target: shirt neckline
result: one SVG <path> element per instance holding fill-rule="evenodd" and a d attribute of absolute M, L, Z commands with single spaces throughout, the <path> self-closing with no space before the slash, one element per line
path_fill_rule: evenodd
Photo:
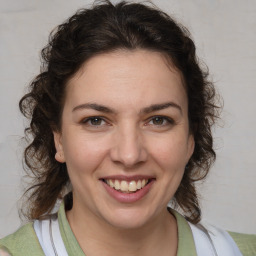
<path fill-rule="evenodd" d="M 189 225 L 184 217 L 179 213 L 173 209 L 169 208 L 170 213 L 176 218 L 178 229 L 178 245 L 177 256 L 186 256 L 188 255 L 193 256 L 197 255 L 194 241 L 192 232 Z M 68 255 L 85 256 L 85 255 L 81 248 L 72 231 L 68 221 L 66 217 L 65 207 L 64 202 L 62 202 L 59 209 L 58 214 L 58 218 L 61 235 L 65 246 L 68 253 Z"/>

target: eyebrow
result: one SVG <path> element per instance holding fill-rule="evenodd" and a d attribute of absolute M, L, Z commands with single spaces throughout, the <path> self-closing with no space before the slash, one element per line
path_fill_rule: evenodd
<path fill-rule="evenodd" d="M 148 114 L 149 113 L 156 111 L 162 110 L 170 107 L 173 107 L 179 110 L 181 113 L 182 115 L 182 110 L 181 106 L 173 102 L 167 102 L 165 103 L 160 104 L 156 104 L 150 105 L 150 106 L 143 109 L 142 110 L 141 112 L 144 113 Z"/>
<path fill-rule="evenodd" d="M 77 110 L 88 109 L 92 109 L 100 112 L 109 113 L 114 113 L 116 112 L 112 109 L 106 106 L 94 103 L 84 103 L 86 104 L 82 104 L 77 106 L 73 108 L 72 112 L 73 112 Z"/>
<path fill-rule="evenodd" d="M 173 102 L 165 102 L 167 103 L 155 104 L 151 105 L 142 109 L 140 112 L 141 113 L 147 114 L 152 112 L 162 110 L 171 107 L 178 109 L 181 113 L 182 115 L 182 107 L 177 104 Z M 77 106 L 73 108 L 72 112 L 79 110 L 86 109 L 92 109 L 101 112 L 107 113 L 111 113 L 115 114 L 116 113 L 113 109 L 106 106 L 95 103 L 86 103 Z"/>

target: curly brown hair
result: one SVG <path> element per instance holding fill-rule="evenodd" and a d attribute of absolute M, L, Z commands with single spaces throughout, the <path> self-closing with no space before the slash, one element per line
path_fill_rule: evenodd
<path fill-rule="evenodd" d="M 52 211 L 57 199 L 62 196 L 65 189 L 69 183 L 69 178 L 65 164 L 60 163 L 55 160 L 55 148 L 53 136 L 53 131 L 61 131 L 61 119 L 65 96 L 65 86 L 69 80 L 87 60 L 98 54 L 109 52 L 119 49 L 131 50 L 136 49 L 145 49 L 164 53 L 180 71 L 183 77 L 187 93 L 188 101 L 190 131 L 194 135 L 195 145 L 194 153 L 188 163 L 181 183 L 174 197 L 177 206 L 181 207 L 187 219 L 196 224 L 200 220 L 201 214 L 195 185 L 196 181 L 204 179 L 208 173 L 209 169 L 215 158 L 211 128 L 218 116 L 218 107 L 216 103 L 214 84 L 208 80 L 208 71 L 201 68 L 195 52 L 195 46 L 187 29 L 181 25 L 177 24 L 171 17 L 151 4 L 151 5 L 137 3 L 121 2 L 115 5 L 108 0 L 95 3 L 90 9 L 81 9 L 65 22 L 57 27 L 50 35 L 48 45 L 41 51 L 42 61 L 42 71 L 30 84 L 28 93 L 21 99 L 19 104 L 21 112 L 31 120 L 29 127 L 25 129 L 26 137 L 32 139 L 26 148 L 24 154 L 27 173 L 33 178 L 33 182 L 26 192 L 29 196 L 27 202 L 29 207 L 25 215 L 30 219 L 41 219 Z"/>

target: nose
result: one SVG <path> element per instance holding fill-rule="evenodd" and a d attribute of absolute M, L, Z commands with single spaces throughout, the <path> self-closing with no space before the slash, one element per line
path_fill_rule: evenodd
<path fill-rule="evenodd" d="M 148 153 L 147 152 L 145 143 L 143 143 L 143 139 L 138 128 L 129 126 L 131 127 L 126 126 L 125 128 L 119 127 L 114 135 L 112 135 L 116 137 L 113 140 L 112 148 L 110 153 L 112 161 L 121 164 L 126 168 L 130 168 L 142 163 L 146 161 L 148 157 Z"/>

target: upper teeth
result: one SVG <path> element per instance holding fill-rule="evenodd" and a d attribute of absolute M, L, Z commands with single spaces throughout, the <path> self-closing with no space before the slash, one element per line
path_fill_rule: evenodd
<path fill-rule="evenodd" d="M 135 181 L 128 181 L 130 182 L 123 180 L 116 180 L 106 179 L 106 183 L 111 187 L 117 190 L 121 190 L 123 192 L 135 192 L 135 191 L 140 189 L 144 187 L 148 183 L 148 179 L 144 179 Z"/>

